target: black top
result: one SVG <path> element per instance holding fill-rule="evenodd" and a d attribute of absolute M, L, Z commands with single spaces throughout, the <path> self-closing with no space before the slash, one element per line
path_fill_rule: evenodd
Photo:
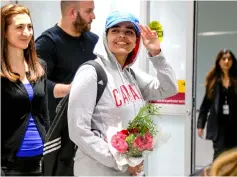
<path fill-rule="evenodd" d="M 46 76 L 42 76 L 36 83 L 31 82 L 32 87 L 34 91 L 34 97 L 32 101 L 29 100 L 28 94 L 22 82 L 19 80 L 15 82 L 12 82 L 6 78 L 1 77 L 1 130 L 1 149 L 2 165 L 6 161 L 13 161 L 17 151 L 18 151 L 24 137 L 25 130 L 27 128 L 31 113 L 39 132 L 42 139 L 44 142 L 46 132 L 49 128 L 50 122 L 49 124 L 47 93 Z M 31 73 L 27 73 L 28 79 Z"/>
<path fill-rule="evenodd" d="M 53 119 L 55 115 L 55 110 L 56 106 L 61 99 L 55 99 L 53 95 L 53 90 L 56 83 L 70 84 L 72 81 L 77 70 L 80 65 L 89 60 L 95 59 L 96 57 L 93 53 L 94 47 L 98 40 L 98 36 L 93 33 L 89 32 L 84 33 L 79 37 L 74 37 L 70 35 L 65 32 L 57 25 L 47 30 L 40 35 L 36 40 L 36 47 L 37 53 L 39 57 L 46 61 L 48 70 L 47 73 L 48 81 L 50 118 Z"/>
<path fill-rule="evenodd" d="M 226 138 L 227 144 L 230 144 L 227 142 L 232 142 L 232 141 L 234 137 L 237 141 L 237 137 L 233 135 L 237 135 L 237 97 L 235 93 L 234 92 L 234 87 L 232 86 L 225 88 L 221 83 L 220 85 L 220 89 L 219 114 L 218 118 L 219 126 L 219 133 L 225 136 Z M 223 111 L 223 106 L 228 106 L 229 112 L 229 114 L 224 114 Z"/>
<path fill-rule="evenodd" d="M 228 122 L 230 119 L 231 115 L 230 111 L 232 111 L 233 110 L 232 105 L 231 103 L 230 105 L 231 99 L 231 87 L 225 88 L 220 82 L 220 89 L 219 106 L 219 112 L 218 116 L 219 120 L 218 118 L 220 124 L 222 124 Z M 228 109 L 229 114 L 224 114 L 224 110 L 225 111 L 223 106 L 227 106 L 229 107 L 225 109 Z"/>

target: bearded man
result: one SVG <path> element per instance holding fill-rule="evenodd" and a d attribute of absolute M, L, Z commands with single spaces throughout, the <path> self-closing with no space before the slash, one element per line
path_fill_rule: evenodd
<path fill-rule="evenodd" d="M 41 36 L 36 39 L 36 49 L 38 57 L 44 60 L 47 64 L 48 90 L 49 112 L 51 124 L 56 114 L 56 107 L 60 100 L 67 95 L 70 91 L 72 81 L 77 70 L 80 65 L 89 60 L 95 59 L 96 57 L 93 53 L 94 47 L 98 40 L 98 36 L 90 31 L 92 22 L 95 18 L 94 9 L 94 1 L 61 1 L 61 19 L 56 25 L 49 29 L 43 32 Z"/>

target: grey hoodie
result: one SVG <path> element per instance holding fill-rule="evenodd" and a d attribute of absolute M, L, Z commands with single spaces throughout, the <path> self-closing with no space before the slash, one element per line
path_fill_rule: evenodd
<path fill-rule="evenodd" d="M 175 75 L 172 68 L 161 53 L 157 56 L 152 57 L 146 56 L 152 63 L 157 73 L 157 77 L 154 77 L 136 68 L 133 68 L 136 78 L 135 80 L 129 71 L 125 69 L 131 67 L 137 57 L 138 51 L 133 59 L 123 70 L 112 53 L 108 50 L 106 34 L 103 35 L 103 41 L 99 41 L 96 46 L 94 53 L 99 57 L 95 60 L 102 65 L 106 72 L 108 78 L 108 82 L 103 94 L 96 106 L 95 107 L 97 90 L 97 76 L 94 68 L 89 65 L 85 65 L 79 68 L 73 81 L 69 99 L 68 114 L 68 118 L 69 134 L 70 138 L 78 147 L 75 158 L 74 171 L 74 176 L 126 176 L 130 175 L 127 171 L 127 165 L 125 165 L 122 171 L 119 171 L 116 162 L 111 154 L 106 141 L 106 132 L 109 126 L 116 126 L 120 121 L 125 129 L 128 125 L 128 121 L 135 117 L 140 109 L 146 102 L 144 101 L 162 99 L 171 96 L 177 93 L 177 87 Z M 137 43 L 139 49 L 141 41 L 139 40 Z"/>

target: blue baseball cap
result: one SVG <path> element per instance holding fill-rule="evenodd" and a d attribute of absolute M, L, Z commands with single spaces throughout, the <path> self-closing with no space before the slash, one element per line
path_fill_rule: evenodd
<path fill-rule="evenodd" d="M 131 22 L 133 25 L 135 29 L 136 33 L 136 34 L 138 37 L 140 33 L 140 29 L 138 25 L 139 21 L 135 16 L 130 13 L 123 12 L 117 11 L 113 11 L 115 12 L 110 13 L 106 20 L 105 28 L 106 30 L 110 28 L 119 23 L 124 22 Z"/>

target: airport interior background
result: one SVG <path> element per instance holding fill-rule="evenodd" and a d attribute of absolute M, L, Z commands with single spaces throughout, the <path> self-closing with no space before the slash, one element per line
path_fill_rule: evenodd
<path fill-rule="evenodd" d="M 196 120 L 199 113 L 199 108 L 204 95 L 204 86 L 205 78 L 207 73 L 213 65 L 216 55 L 221 48 L 229 48 L 237 55 L 237 25 L 236 21 L 237 13 L 237 1 L 167 1 L 109 0 L 94 0 L 95 4 L 95 12 L 96 18 L 92 24 L 92 31 L 100 36 L 103 31 L 106 17 L 109 12 L 116 10 L 124 10 L 129 11 L 137 16 L 142 24 L 146 24 L 157 31 L 161 44 L 162 51 L 175 70 L 179 87 L 179 96 L 173 97 L 168 100 L 154 100 L 154 104 L 157 104 L 160 108 L 160 117 L 154 117 L 155 121 L 162 129 L 163 135 L 163 139 L 157 149 L 147 157 L 145 164 L 145 171 L 148 176 L 179 176 L 188 175 L 196 169 L 202 168 L 211 162 L 213 155 L 212 142 L 199 138 L 196 134 Z M 60 20 L 60 1 L 17 1 L 10 0 L 6 1 L 1 1 L 1 6 L 8 3 L 18 3 L 30 8 L 35 33 L 34 35 L 35 39 L 45 30 L 53 26 Z M 147 52 L 142 48 L 138 61 L 134 64 L 152 75 L 156 73 L 149 62 L 143 59 Z"/>

